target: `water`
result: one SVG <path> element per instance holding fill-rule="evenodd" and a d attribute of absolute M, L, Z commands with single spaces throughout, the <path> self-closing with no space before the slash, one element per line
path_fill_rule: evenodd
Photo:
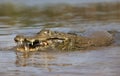
<path fill-rule="evenodd" d="M 120 34 L 119 11 L 118 11 L 111 15 L 106 15 L 104 14 L 100 19 L 99 16 L 102 13 L 99 11 L 92 11 L 95 12 L 95 15 L 84 15 L 85 18 L 74 18 L 69 20 L 47 21 L 36 23 L 29 25 L 24 26 L 21 24 L 22 25 L 17 24 L 13 26 L 9 24 L 4 24 L 7 22 L 0 23 L 0 75 L 3 76 L 50 76 L 119 76 L 120 74 L 119 70 L 120 70 L 120 46 Z M 50 50 L 47 52 L 34 52 L 30 53 L 30 57 L 28 58 L 23 58 L 21 53 L 16 52 L 12 47 L 14 47 L 16 45 L 14 41 L 14 37 L 18 34 L 34 34 L 38 32 L 44 28 L 48 28 L 52 30 L 63 32 L 75 32 L 79 31 L 80 32 L 96 30 L 111 31 L 115 32 L 114 39 L 114 43 L 110 46 L 102 47 L 94 48 L 96 49 L 79 50 L 67 52 L 55 52 Z M 103 11 L 106 13 L 109 13 L 105 11 Z M 6 17 L 4 18 L 8 18 L 10 17 Z M 89 11 L 91 10 L 86 10 Z M 104 18 L 102 17 L 105 16 Z M 117 16 L 116 14 L 117 12 Z"/>
<path fill-rule="evenodd" d="M 95 22 L 95 23 L 90 24 L 85 23 L 74 25 L 66 26 L 62 27 L 58 27 L 50 28 L 52 30 L 62 31 L 66 32 L 73 31 L 79 31 L 92 30 L 90 29 L 97 30 L 106 30 L 111 31 L 109 30 L 114 30 L 118 31 L 115 36 L 116 44 L 106 47 L 101 47 L 94 49 L 86 50 L 82 50 L 67 52 L 32 52 L 29 58 L 25 58 L 21 57 L 21 54 L 19 53 L 16 54 L 15 50 L 11 50 L 9 49 L 13 47 L 16 45 L 13 39 L 16 35 L 17 34 L 34 34 L 38 32 L 39 30 L 43 28 L 44 27 L 5 27 L 0 29 L 0 49 L 1 47 L 0 56 L 0 75 L 5 76 L 23 76 L 21 75 L 28 76 L 40 76 L 38 75 L 47 76 L 45 75 L 54 76 L 96 76 L 119 76 L 120 74 L 119 72 L 120 68 L 120 53 L 119 48 L 120 50 L 119 43 L 119 35 L 120 28 L 119 23 L 99 23 Z"/>

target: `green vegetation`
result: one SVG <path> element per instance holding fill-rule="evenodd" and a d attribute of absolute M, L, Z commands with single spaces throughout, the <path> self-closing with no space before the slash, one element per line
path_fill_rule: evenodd
<path fill-rule="evenodd" d="M 19 5 L 11 3 L 0 3 L 0 22 L 11 25 L 21 24 L 30 25 L 41 22 L 54 21 L 65 21 L 73 19 L 85 20 L 92 21 L 96 20 L 99 21 L 105 20 L 107 21 L 111 20 L 118 21 L 120 20 L 120 2 L 115 2 L 117 3 L 95 3 L 85 4 L 75 5 L 65 4 L 61 4 L 47 5 L 43 7 L 39 6 L 35 5 L 37 6 L 32 6 L 22 5 L 24 4 Z"/>

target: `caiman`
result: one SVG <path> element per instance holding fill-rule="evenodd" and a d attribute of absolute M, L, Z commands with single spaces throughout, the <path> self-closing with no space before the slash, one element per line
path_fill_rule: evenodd
<path fill-rule="evenodd" d="M 76 50 L 85 49 L 91 47 L 95 47 L 106 46 L 110 45 L 113 41 L 112 33 L 111 35 L 109 32 L 105 31 L 96 31 L 91 34 L 92 35 L 87 36 L 74 34 L 68 33 L 59 32 L 55 31 L 47 30 L 42 30 L 33 36 L 27 36 L 21 35 L 17 35 L 14 39 L 17 44 L 16 49 L 17 51 L 24 52 L 39 51 L 51 49 L 64 50 Z"/>

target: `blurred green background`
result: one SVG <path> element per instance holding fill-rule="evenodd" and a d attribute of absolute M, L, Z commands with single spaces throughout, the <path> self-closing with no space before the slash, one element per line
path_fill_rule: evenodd
<path fill-rule="evenodd" d="M 114 2 L 105 2 L 91 3 L 73 4 L 65 3 L 47 4 L 42 6 L 40 5 L 31 5 L 21 4 L 17 4 L 10 2 L 8 2 L 0 3 L 0 25 L 20 26 L 30 26 L 49 25 L 61 26 L 65 23 L 62 24 L 62 22 L 71 22 L 71 23 L 75 21 L 79 22 L 88 21 L 98 21 L 119 22 L 120 20 L 120 2 L 116 2 L 116 1 Z M 55 23 L 58 22 L 60 23 Z"/>

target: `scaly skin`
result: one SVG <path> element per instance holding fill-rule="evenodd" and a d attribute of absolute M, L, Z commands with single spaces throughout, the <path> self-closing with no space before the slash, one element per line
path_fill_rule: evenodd
<path fill-rule="evenodd" d="M 59 32 L 47 30 L 41 30 L 40 32 L 35 35 L 30 37 L 26 36 L 17 35 L 14 39 L 15 41 L 18 45 L 16 48 L 17 51 L 23 52 L 36 51 L 45 50 L 51 48 L 51 49 L 66 50 L 74 50 L 85 49 L 91 47 L 106 46 L 110 45 L 113 41 L 112 35 L 107 32 L 102 32 L 100 31 L 95 33 L 89 37 L 83 36 L 81 36 L 70 34 Z"/>

